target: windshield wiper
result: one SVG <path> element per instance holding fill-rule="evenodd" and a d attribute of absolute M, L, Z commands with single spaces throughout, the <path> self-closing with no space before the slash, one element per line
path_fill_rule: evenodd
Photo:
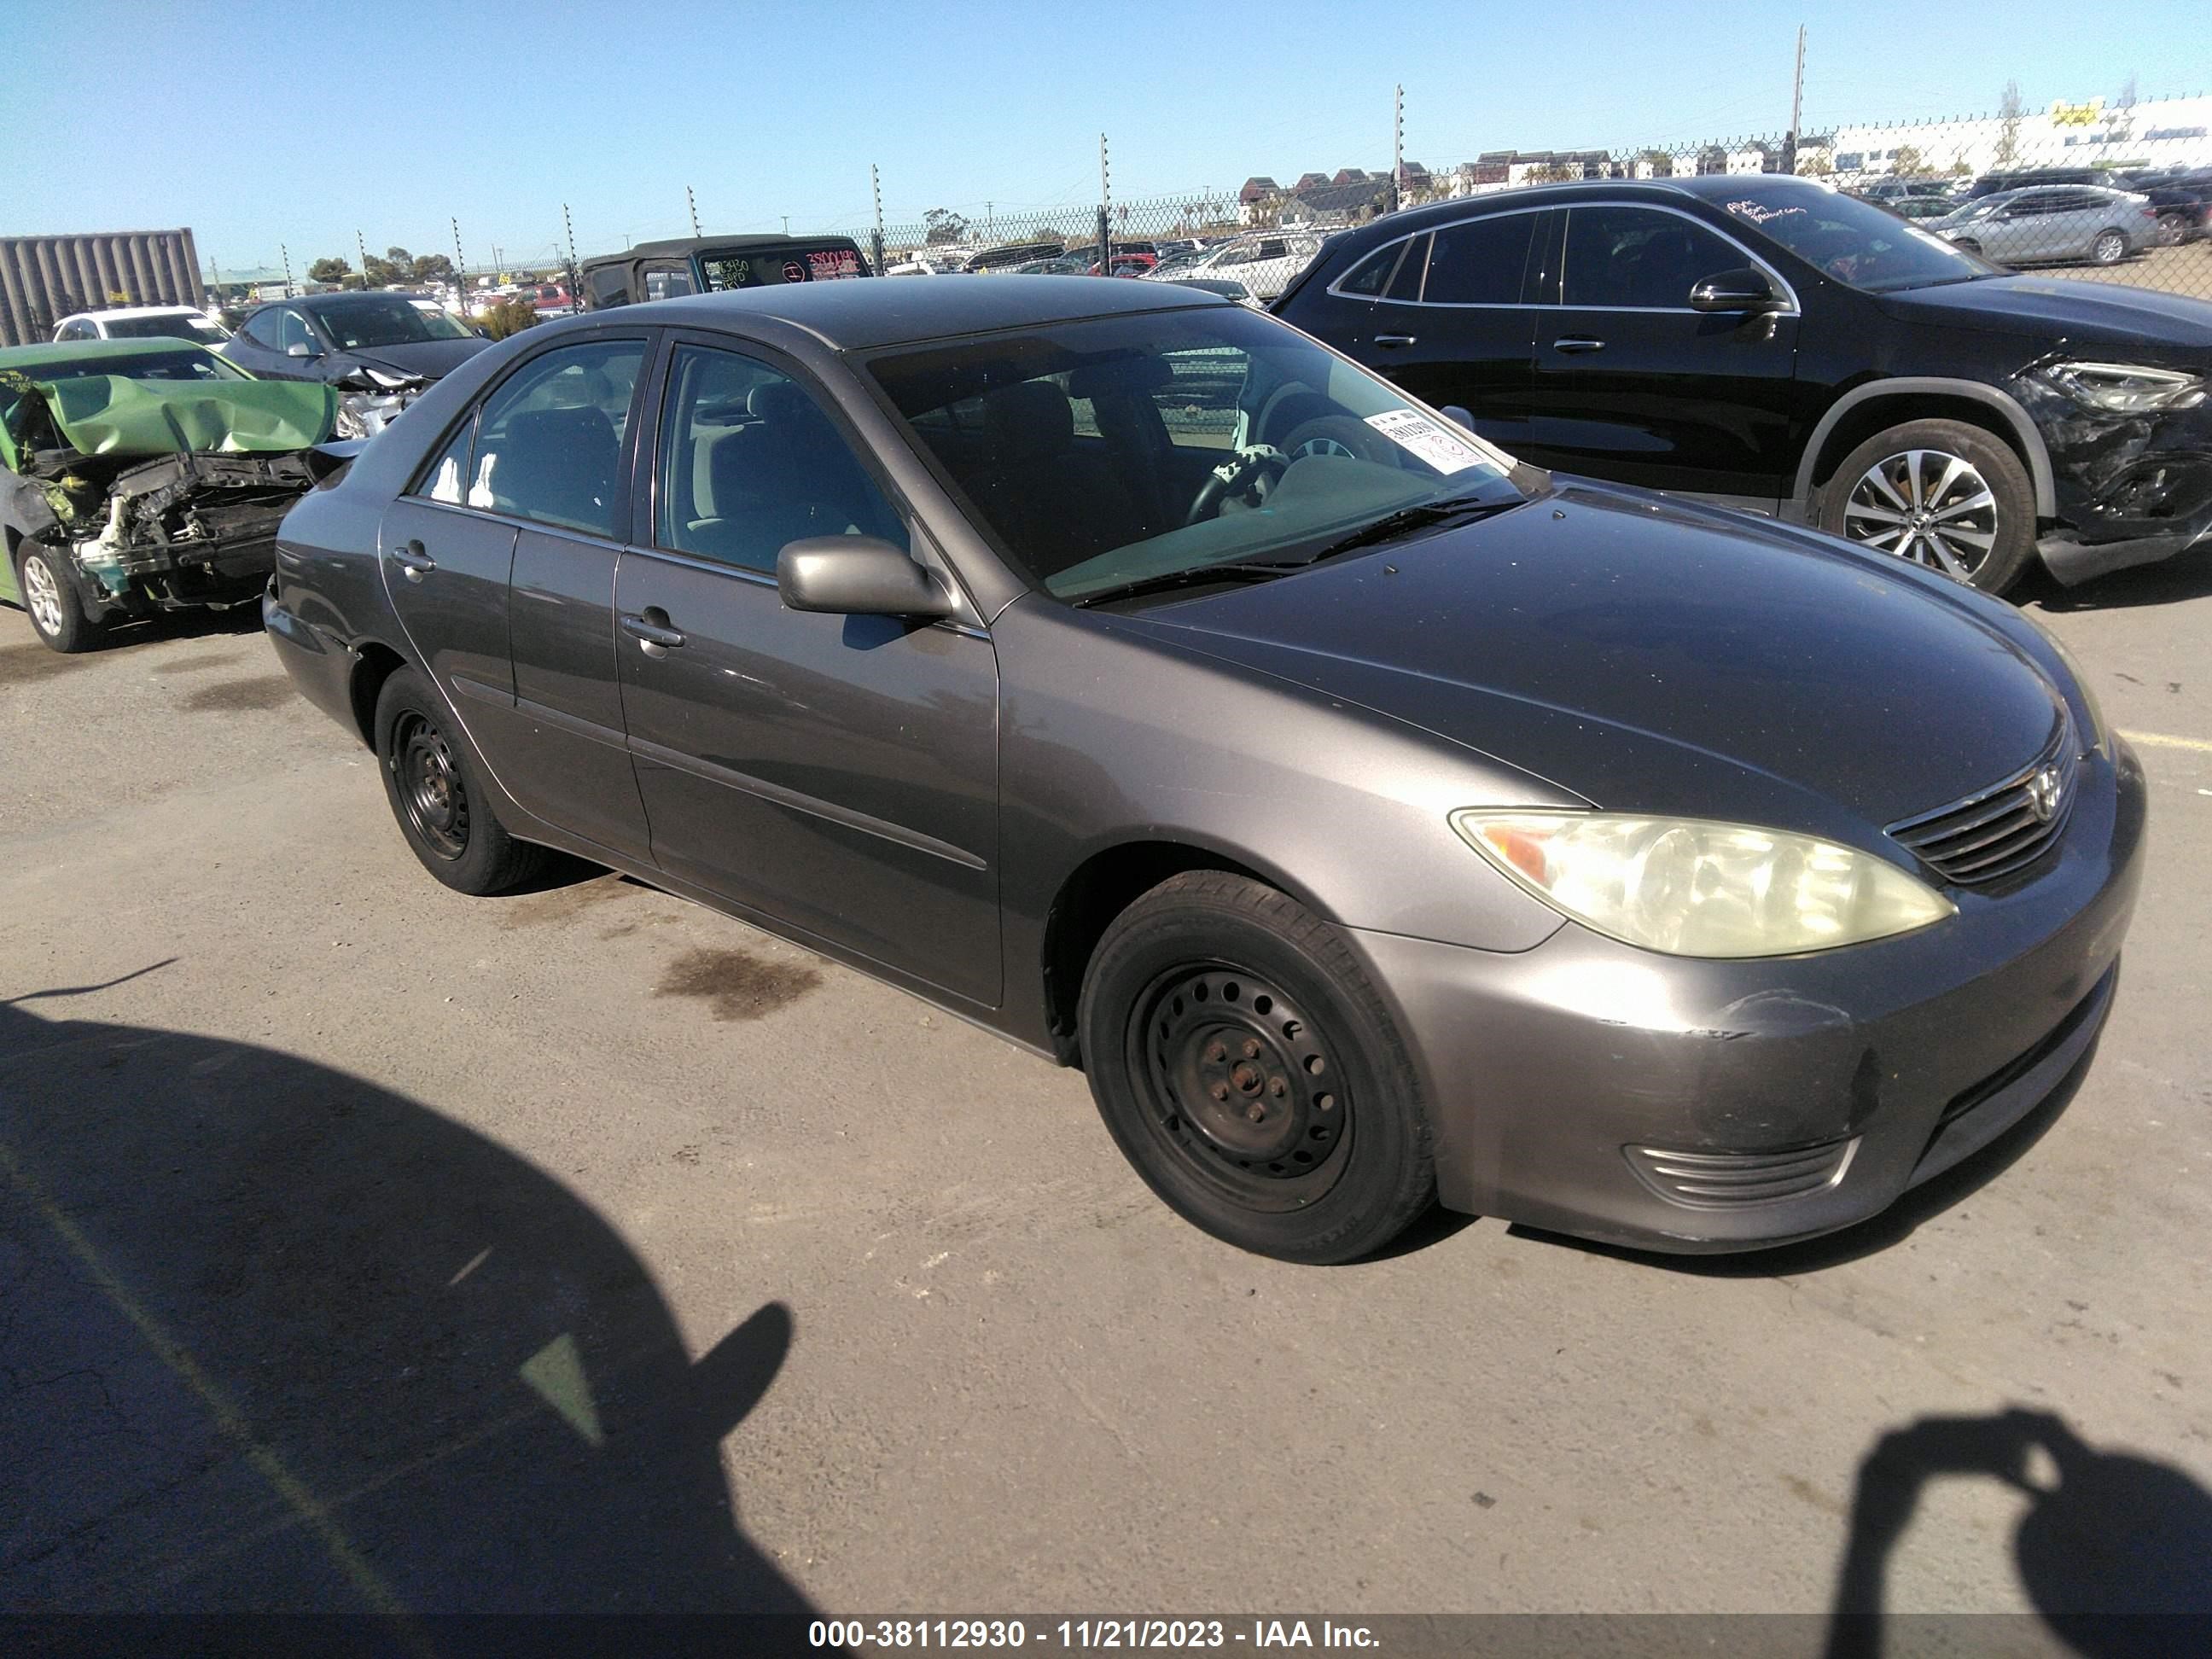
<path fill-rule="evenodd" d="M 1485 500 L 1463 496 L 1449 500 L 1419 503 L 1389 514 L 1325 546 L 1300 564 L 1312 563 L 1338 554 L 1394 539 L 1412 532 L 1473 516 L 1482 516 L 1524 503 L 1519 495 L 1509 501 Z"/>
<path fill-rule="evenodd" d="M 1218 583 L 1244 583 L 1271 580 L 1302 568 L 1304 560 L 1287 562 L 1246 562 L 1194 567 L 1141 578 L 1070 601 L 1079 608 L 1180 588 Z"/>

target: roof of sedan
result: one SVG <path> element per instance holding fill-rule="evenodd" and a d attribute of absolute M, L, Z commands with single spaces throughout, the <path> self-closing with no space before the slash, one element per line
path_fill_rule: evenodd
<path fill-rule="evenodd" d="M 836 349 L 855 349 L 1097 317 L 1232 304 L 1231 301 L 1180 285 L 1103 277 L 963 276 L 885 278 L 782 284 L 696 295 L 623 307 L 623 318 L 678 324 L 773 318 L 805 329 Z M 586 313 L 578 322 L 606 323 L 607 313 Z"/>
<path fill-rule="evenodd" d="M 1380 216 L 1357 228 L 1361 234 L 1386 226 L 1419 229 L 1497 205 L 1565 204 L 1592 196 L 1655 199 L 1687 195 L 1705 200 L 1722 200 L 1750 188 L 1796 190 L 1833 195 L 1832 188 L 1821 181 L 1784 173 L 1695 175 L 1646 179 L 1589 179 L 1527 185 L 1468 197 L 1453 198 Z"/>

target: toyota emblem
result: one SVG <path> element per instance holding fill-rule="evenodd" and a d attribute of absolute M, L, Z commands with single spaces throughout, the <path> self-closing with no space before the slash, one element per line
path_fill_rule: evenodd
<path fill-rule="evenodd" d="M 2036 772 L 2027 784 L 2028 805 L 2034 817 L 2039 823 L 2050 823 L 2058 812 L 2063 789 L 2062 776 L 2056 767 L 2046 766 Z"/>

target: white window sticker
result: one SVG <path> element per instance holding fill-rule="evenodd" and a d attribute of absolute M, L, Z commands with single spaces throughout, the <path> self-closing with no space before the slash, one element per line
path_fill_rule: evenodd
<path fill-rule="evenodd" d="M 1366 423 L 1412 454 L 1448 476 L 1482 462 L 1482 453 L 1438 423 L 1413 410 L 1397 410 L 1366 417 Z"/>

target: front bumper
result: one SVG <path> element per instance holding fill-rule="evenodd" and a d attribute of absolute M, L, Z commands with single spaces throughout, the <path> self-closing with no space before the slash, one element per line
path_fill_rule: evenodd
<path fill-rule="evenodd" d="M 2071 586 L 2118 569 L 2160 562 L 2212 544 L 2212 405 L 2157 413 L 2120 415 L 2087 409 L 2034 377 L 2023 377 L 2020 390 L 2047 445 L 2053 471 L 2057 523 L 2037 544 L 2043 562 L 2058 580 Z"/>
<path fill-rule="evenodd" d="M 1723 963 L 1668 957 L 1621 945 L 1571 924 L 1531 951 L 1512 956 L 1369 932 L 1352 936 L 1398 1010 L 1431 1105 L 1442 1200 L 1449 1207 L 1638 1248 L 1682 1251 L 1753 1249 L 1837 1230 L 1879 1213 L 1906 1190 L 1986 1145 L 2045 1099 L 2092 1047 L 2113 998 L 2118 955 L 2139 885 L 2144 830 L 2144 782 L 2131 750 L 2085 761 L 2082 793 L 2057 853 L 1998 892 L 1955 892 L 1960 915 L 1913 935 L 1796 958 Z"/>

